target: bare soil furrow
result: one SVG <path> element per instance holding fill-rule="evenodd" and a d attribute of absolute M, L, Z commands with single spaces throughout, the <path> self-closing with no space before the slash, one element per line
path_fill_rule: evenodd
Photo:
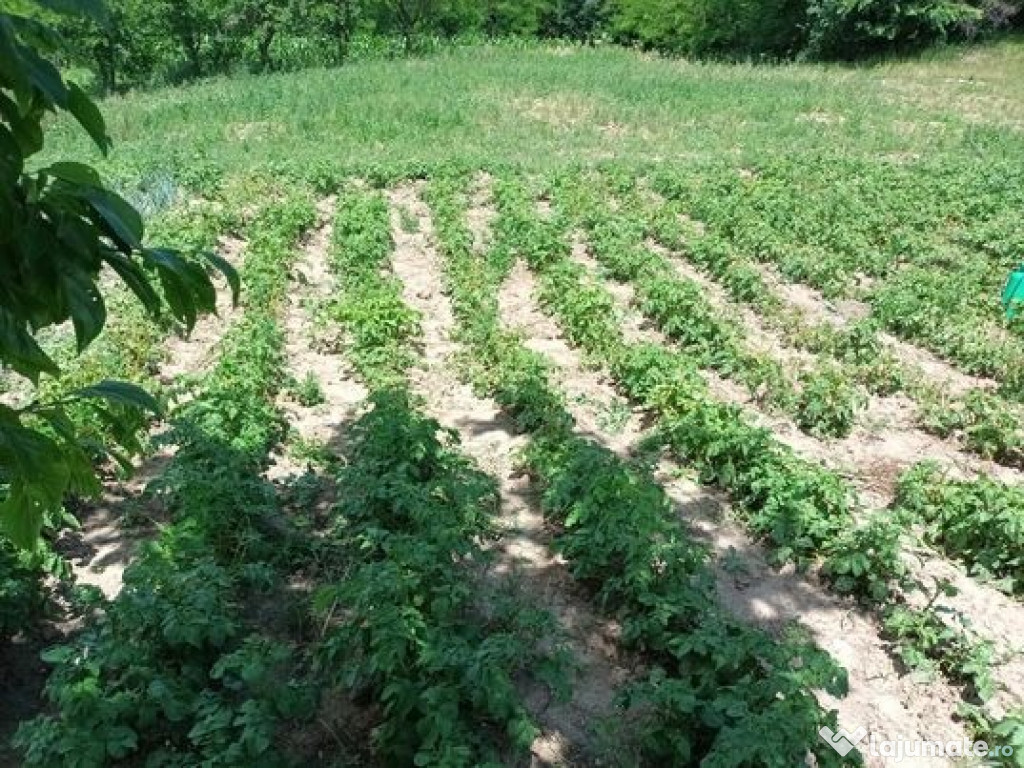
<path fill-rule="evenodd" d="M 617 686 L 630 677 L 629 662 L 619 656 L 616 644 L 618 626 L 596 615 L 566 569 L 564 561 L 549 549 L 550 537 L 527 478 L 517 469 L 515 457 L 526 442 L 493 401 L 476 396 L 469 385 L 459 379 L 452 357 L 458 346 L 453 340 L 455 325 L 451 304 L 444 292 L 444 278 L 429 212 L 416 185 L 405 185 L 389 193 L 395 248 L 391 267 L 402 282 L 405 302 L 423 314 L 422 355 L 410 377 L 413 390 L 424 399 L 426 412 L 459 435 L 462 449 L 498 482 L 501 498 L 501 523 L 506 530 L 499 545 L 496 576 L 515 580 L 534 601 L 551 611 L 563 629 L 579 665 L 574 677 L 572 698 L 567 702 L 554 701 L 544 689 L 523 692 L 544 733 L 533 745 L 534 765 L 579 764 L 579 755 L 597 752 L 592 725 L 614 714 L 613 697 Z M 402 226 L 402 209 L 416 217 L 418 228 L 411 232 Z M 488 215 L 479 213 L 470 218 L 485 219 Z"/>
<path fill-rule="evenodd" d="M 817 644 L 849 671 L 849 694 L 839 699 L 820 691 L 818 696 L 824 706 L 838 710 L 839 725 L 849 731 L 863 725 L 874 739 L 963 739 L 964 727 L 952 717 L 961 695 L 941 680 L 919 680 L 901 670 L 879 635 L 878 623 L 851 603 L 829 594 L 813 575 L 796 573 L 792 568 L 776 569 L 771 565 L 763 548 L 751 542 L 730 514 L 726 497 L 715 494 L 680 475 L 677 465 L 664 461 L 655 475 L 694 531 L 716 554 L 716 585 L 720 603 L 739 618 L 777 635 L 795 625 L 810 633 Z M 945 758 L 909 758 L 901 764 L 918 768 L 951 765 Z M 889 764 L 880 756 L 864 755 L 867 767 L 874 768 Z"/>
<path fill-rule="evenodd" d="M 828 300 L 820 292 L 809 286 L 786 281 L 771 264 L 755 263 L 756 267 L 766 282 L 778 296 L 814 323 L 830 323 L 838 328 L 871 316 L 871 307 L 867 303 L 853 299 Z M 966 374 L 929 351 L 886 333 L 881 333 L 879 338 L 911 371 L 916 370 L 934 385 L 953 395 L 962 395 L 971 389 L 993 389 L 998 385 L 994 380 Z"/>
<path fill-rule="evenodd" d="M 627 456 L 642 434 L 642 417 L 626 400 L 615 392 L 606 376 L 588 366 L 582 356 L 564 339 L 555 323 L 537 308 L 537 288 L 534 276 L 521 261 L 516 263 L 498 296 L 500 314 L 505 325 L 522 333 L 527 347 L 545 356 L 554 363 L 553 373 L 559 386 L 566 396 L 568 409 L 575 419 L 580 433 L 603 444 L 621 456 Z"/>
<path fill-rule="evenodd" d="M 325 445 L 335 452 L 341 450 L 346 425 L 354 420 L 367 395 L 365 387 L 359 383 L 344 356 L 327 350 L 317 339 L 324 333 L 315 319 L 315 309 L 334 295 L 337 287 L 329 266 L 329 250 L 333 229 L 332 220 L 336 199 L 330 196 L 317 205 L 318 223 L 303 245 L 301 254 L 292 271 L 292 286 L 281 322 L 285 337 L 284 351 L 288 378 L 298 386 L 305 382 L 315 382 L 321 396 L 319 403 L 304 405 L 292 391 L 282 391 L 278 404 L 287 419 L 292 433 L 303 441 Z M 303 466 L 287 455 L 276 457 L 267 473 L 272 480 L 306 471 Z"/>
<path fill-rule="evenodd" d="M 200 318 L 189 336 L 171 336 L 165 348 L 165 363 L 160 367 L 159 380 L 166 385 L 174 385 L 181 377 L 200 373 L 213 363 L 217 344 L 240 309 L 232 305 L 231 293 L 223 278 L 217 278 L 217 313 Z M 244 241 L 232 236 L 220 237 L 218 253 L 236 268 L 240 268 L 245 245 Z"/>

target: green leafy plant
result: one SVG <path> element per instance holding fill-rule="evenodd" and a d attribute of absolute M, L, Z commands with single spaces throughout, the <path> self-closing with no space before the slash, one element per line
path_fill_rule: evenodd
<path fill-rule="evenodd" d="M 332 309 L 334 317 L 350 336 L 349 355 L 362 376 L 375 388 L 394 384 L 402 380 L 404 370 L 411 362 L 410 340 L 419 331 L 419 316 L 402 301 L 401 285 L 394 277 L 384 274 L 392 247 L 387 203 L 379 193 L 352 190 L 339 199 L 332 251 L 332 266 L 344 291 Z"/>
<path fill-rule="evenodd" d="M 520 700 L 514 681 L 526 673 L 558 688 L 564 688 L 561 652 L 542 651 L 542 638 L 551 634 L 550 617 L 497 594 L 480 579 L 488 558 L 482 543 L 493 536 L 491 515 L 497 502 L 495 484 L 454 451 L 454 436 L 442 433 L 438 423 L 415 413 L 406 394 L 396 389 L 371 396 L 373 408 L 352 427 L 347 460 L 338 477 L 339 503 L 334 512 L 338 537 L 342 537 L 352 560 L 344 580 L 320 590 L 315 601 L 328 629 L 320 653 L 323 669 L 352 691 L 369 691 L 382 707 L 382 721 L 375 735 L 378 748 L 387 759 L 403 764 L 469 766 L 499 764 L 504 735 L 518 752 L 525 752 L 538 732 Z"/>
<path fill-rule="evenodd" d="M 96 171 L 81 162 L 61 161 L 30 171 L 32 158 L 44 148 L 43 120 L 48 113 L 69 112 L 104 153 L 111 142 L 99 110 L 79 86 L 65 82 L 55 65 L 45 57 L 56 52 L 53 31 L 34 15 L 0 14 L 0 44 L 5 52 L 0 73 L 0 208 L 5 256 L 0 272 L 0 363 L 37 384 L 41 375 L 59 376 L 61 370 L 35 337 L 41 329 L 72 322 L 79 354 L 102 332 L 108 315 L 98 275 L 108 267 L 153 315 L 167 309 L 189 330 L 200 313 L 215 311 L 215 289 L 202 263 L 171 250 L 145 246 L 142 218 L 126 201 L 104 185 Z M 101 382 L 79 389 L 60 401 L 35 401 L 20 409 L 0 404 L 0 526 L 6 536 L 22 547 L 35 547 L 44 515 L 57 512 L 66 493 L 90 494 L 99 490 L 91 462 L 91 447 L 84 444 L 67 408 L 72 402 L 88 399 L 96 416 L 114 425 L 124 423 L 119 409 L 158 411 L 157 403 L 137 387 L 117 382 Z M 226 261 L 207 253 L 204 260 L 226 274 L 237 293 L 237 277 Z M 125 448 L 134 449 L 133 429 L 118 429 Z M 85 13 L 96 6 L 72 3 L 58 7 Z"/>
<path fill-rule="evenodd" d="M 850 434 L 853 427 L 858 409 L 866 400 L 855 388 L 851 387 L 842 372 L 834 368 L 826 368 L 807 373 L 802 376 L 797 409 L 797 423 L 808 433 L 819 436 L 844 437 Z"/>
<path fill-rule="evenodd" d="M 748 350 L 742 326 L 709 300 L 702 286 L 677 272 L 669 258 L 646 246 L 645 234 L 662 234 L 677 243 L 684 237 L 658 217 L 652 222 L 635 195 L 629 195 L 613 215 L 599 198 L 600 182 L 586 189 L 569 175 L 556 181 L 554 199 L 565 214 L 587 227 L 593 253 L 615 279 L 632 283 L 636 293 L 635 306 L 702 367 L 707 367 L 745 386 L 754 398 L 792 414 L 801 429 L 818 436 L 846 436 L 865 400 L 839 367 L 817 365 L 794 377 L 782 362 Z M 760 291 L 756 273 L 748 271 L 735 282 L 723 276 L 731 275 L 735 259 L 728 251 L 704 250 L 697 259 L 747 300 L 767 294 Z M 778 312 L 778 306 L 764 297 L 758 303 Z"/>
<path fill-rule="evenodd" d="M 6 542 L 0 541 L 0 644 L 7 642 L 10 638 L 31 624 L 40 614 L 45 604 L 45 591 L 42 585 L 42 569 L 34 562 L 34 557 Z"/>
<path fill-rule="evenodd" d="M 302 378 L 293 382 L 290 388 L 291 394 L 300 405 L 308 408 L 325 403 L 325 394 L 318 378 L 314 372 L 310 371 Z"/>
<path fill-rule="evenodd" d="M 994 649 L 991 642 L 979 639 L 966 629 L 964 617 L 949 609 L 936 605 L 937 598 L 950 590 L 949 584 L 939 583 L 927 605 L 922 608 L 894 605 L 884 610 L 882 624 L 885 635 L 894 645 L 897 654 L 909 668 L 927 673 L 938 669 L 948 678 L 971 687 L 970 697 L 984 702 L 991 698 L 997 688 L 991 672 L 994 658 Z"/>
<path fill-rule="evenodd" d="M 954 480 L 949 478 L 935 465 L 926 462 L 916 465 L 901 476 L 897 486 L 896 506 L 924 524 L 925 538 L 951 555 L 962 559 L 975 572 L 988 577 L 1008 592 L 1018 594 L 1024 591 L 1024 495 L 1020 488 L 1003 484 L 984 476 L 971 480 Z"/>
<path fill-rule="evenodd" d="M 274 746 L 279 728 L 290 718 L 308 715 L 313 704 L 308 687 L 295 677 L 295 663 L 288 649 L 260 636 L 243 637 L 229 574 L 215 563 L 193 532 L 169 532 L 160 543 L 152 544 L 125 575 L 125 589 L 115 601 L 105 607 L 103 620 L 94 624 L 74 645 L 49 649 L 45 659 L 56 667 L 46 686 L 46 695 L 59 714 L 43 715 L 21 726 L 15 738 L 28 767 L 117 765 L 141 755 L 152 764 L 181 765 L 197 760 L 209 765 L 281 765 Z"/>
<path fill-rule="evenodd" d="M 902 558 L 901 540 L 904 536 L 904 521 L 897 517 L 874 517 L 866 525 L 851 529 L 832 542 L 822 566 L 822 574 L 830 581 L 837 592 L 855 594 L 871 604 L 885 604 L 897 590 L 905 585 L 908 569 Z"/>

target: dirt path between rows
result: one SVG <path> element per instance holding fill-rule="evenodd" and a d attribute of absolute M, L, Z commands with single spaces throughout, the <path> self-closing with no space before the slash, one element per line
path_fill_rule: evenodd
<path fill-rule="evenodd" d="M 831 302 L 815 289 L 809 286 L 787 281 L 773 265 L 755 262 L 755 266 L 771 290 L 790 306 L 814 322 L 831 324 L 836 327 L 842 327 L 870 316 L 872 311 L 869 304 L 855 299 L 844 299 Z M 926 378 L 950 394 L 960 396 L 972 389 L 994 389 L 998 385 L 994 380 L 966 374 L 928 350 L 909 343 L 887 333 L 880 333 L 880 339 L 907 367 L 919 369 Z"/>
<path fill-rule="evenodd" d="M 280 325 L 285 335 L 284 351 L 287 381 L 298 385 L 307 380 L 315 382 L 321 402 L 303 404 L 290 387 L 279 394 L 277 404 L 286 418 L 293 437 L 315 446 L 326 446 L 335 455 L 342 451 L 346 426 L 354 421 L 367 396 L 367 390 L 356 378 L 354 371 L 344 355 L 336 353 L 328 331 L 316 319 L 316 309 L 332 298 L 338 290 L 329 262 L 336 198 L 328 197 L 317 204 L 317 222 L 314 229 L 305 239 L 298 259 L 291 269 L 291 284 Z M 275 455 L 267 474 L 271 481 L 305 473 L 310 468 L 288 454 Z M 329 500 L 325 497 L 319 502 L 326 505 Z"/>
<path fill-rule="evenodd" d="M 505 326 L 522 332 L 525 347 L 543 355 L 554 364 L 552 371 L 556 382 L 567 398 L 567 407 L 576 420 L 578 432 L 601 443 L 621 456 L 627 456 L 642 435 L 642 415 L 614 390 L 606 376 L 586 366 L 582 355 L 569 345 L 548 316 L 539 310 L 536 299 L 537 291 L 533 275 L 520 260 L 514 266 L 498 297 L 501 317 Z"/>
<path fill-rule="evenodd" d="M 544 733 L 533 745 L 533 765 L 588 765 L 602 746 L 596 743 L 593 726 L 614 715 L 613 693 L 630 675 L 629 662 L 619 656 L 616 647 L 617 626 L 593 613 L 584 594 L 569 577 L 564 561 L 549 549 L 550 537 L 528 479 L 516 467 L 516 454 L 527 442 L 493 400 L 476 396 L 458 377 L 451 358 L 458 345 L 451 339 L 456 325 L 449 298 L 445 295 L 443 271 L 428 207 L 421 199 L 419 185 L 404 185 L 389 193 L 395 246 L 392 268 L 402 282 L 405 302 L 423 314 L 422 356 L 410 377 L 413 390 L 425 400 L 425 412 L 459 433 L 462 449 L 499 483 L 501 498 L 500 524 L 507 530 L 500 543 L 498 574 L 513 577 L 536 603 L 553 613 L 565 634 L 579 666 L 574 676 L 572 698 L 567 702 L 553 701 L 545 690 L 525 691 L 527 702 Z M 482 231 L 491 216 L 482 200 L 477 200 L 469 219 L 478 223 L 478 245 L 488 242 Z M 401 210 L 416 220 L 417 231 L 404 231 Z"/>

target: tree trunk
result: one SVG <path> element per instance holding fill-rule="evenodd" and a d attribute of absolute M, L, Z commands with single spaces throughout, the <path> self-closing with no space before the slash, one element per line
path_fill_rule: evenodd
<path fill-rule="evenodd" d="M 270 48 L 276 34 L 276 25 L 272 23 L 268 23 L 264 28 L 258 43 L 258 48 L 260 64 L 262 71 L 266 72 L 272 70 L 272 62 L 270 56 Z"/>
<path fill-rule="evenodd" d="M 202 66 L 198 39 L 193 34 L 184 34 L 182 42 L 189 64 L 190 74 L 194 77 L 202 77 Z"/>

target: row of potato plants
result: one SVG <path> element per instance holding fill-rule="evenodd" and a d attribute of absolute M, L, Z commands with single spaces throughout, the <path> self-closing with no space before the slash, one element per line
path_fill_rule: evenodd
<path fill-rule="evenodd" d="M 882 343 L 879 334 L 883 324 L 872 316 L 840 328 L 828 322 L 813 323 L 781 299 L 765 281 L 758 270 L 733 242 L 687 219 L 687 206 L 679 196 L 660 199 L 656 205 L 641 206 L 635 214 L 647 220 L 649 236 L 680 253 L 720 283 L 734 301 L 750 306 L 794 347 L 832 358 L 850 377 L 874 394 L 883 396 L 902 392 L 918 402 L 917 423 L 921 429 L 941 437 L 956 436 L 969 451 L 1010 466 L 1024 466 L 1024 431 L 1021 427 L 1019 407 L 1012 405 L 997 394 L 980 388 L 973 389 L 961 396 L 952 396 L 917 369 L 904 363 Z M 659 189 L 669 194 L 679 194 L 662 174 Z"/>
<path fill-rule="evenodd" d="M 896 652 L 910 665 L 935 665 L 951 680 L 968 685 L 967 696 L 984 700 L 991 696 L 994 686 L 988 665 L 992 655 L 991 645 L 944 618 L 932 599 L 928 610 L 914 611 L 905 603 L 906 592 L 923 587 L 911 581 L 901 543 L 906 534 L 899 520 L 873 514 L 866 524 L 858 525 L 853 492 L 841 478 L 817 464 L 798 457 L 767 430 L 750 425 L 740 408 L 714 400 L 697 370 L 702 361 L 684 348 L 675 351 L 651 344 L 627 344 L 622 336 L 611 295 L 586 275 L 586 270 L 568 258 L 567 242 L 549 231 L 552 223 L 537 220 L 533 202 L 521 188 L 507 195 L 505 203 L 515 218 L 525 257 L 541 278 L 540 301 L 558 319 L 567 337 L 605 363 L 626 395 L 659 417 L 658 437 L 679 460 L 698 469 L 702 480 L 727 489 L 738 514 L 753 535 L 765 542 L 776 562 L 793 562 L 800 566 L 821 560 L 823 575 L 839 593 L 852 594 L 876 608 Z"/>
<path fill-rule="evenodd" d="M 407 370 L 415 358 L 412 341 L 419 333 L 420 321 L 418 314 L 403 302 L 401 283 L 388 269 L 393 246 L 388 205 L 384 195 L 377 191 L 362 193 L 356 190 L 341 195 L 337 207 L 330 258 L 332 272 L 336 277 L 340 294 L 329 308 L 329 316 L 347 332 L 346 354 L 360 375 L 373 390 L 402 383 Z"/>
<path fill-rule="evenodd" d="M 195 381 L 195 397 L 173 411 L 165 440 L 177 447 L 172 462 L 146 491 L 161 500 L 169 516 L 155 541 L 147 542 L 125 571 L 123 590 L 111 601 L 96 599 L 94 611 L 72 643 L 47 651 L 46 658 L 54 667 L 45 689 L 48 706 L 45 713 L 22 725 L 14 740 L 28 766 L 92 767 L 137 764 L 166 766 L 223 765 L 281 766 L 289 763 L 280 748 L 284 731 L 312 716 L 317 698 L 300 653 L 257 620 L 252 606 L 279 599 L 296 538 L 282 521 L 273 487 L 261 476 L 270 452 L 283 434 L 283 420 L 273 405 L 283 372 L 283 339 L 276 320 L 288 285 L 288 264 L 300 236 L 313 222 L 312 201 L 298 190 L 271 193 L 271 200 L 257 212 L 245 231 L 248 243 L 242 274 L 246 310 L 220 343 L 218 364 Z"/>
<path fill-rule="evenodd" d="M 495 225 L 495 245 L 485 254 L 475 253 L 465 219 L 465 179 L 455 176 L 432 179 L 428 194 L 440 240 L 448 291 L 453 301 L 467 377 L 501 405 L 530 438 L 522 460 L 541 492 L 542 509 L 554 532 L 553 546 L 566 558 L 571 574 L 590 590 L 598 607 L 623 624 L 622 644 L 642 654 L 648 674 L 622 692 L 620 700 L 638 732 L 635 741 L 620 746 L 623 761 L 649 765 L 793 765 L 813 752 L 818 765 L 841 765 L 858 761 L 854 753 L 845 761 L 814 736 L 826 722 L 834 727 L 835 715 L 822 711 L 811 690 L 822 686 L 838 694 L 845 690 L 845 673 L 818 650 L 796 638 L 776 641 L 728 617 L 716 603 L 708 552 L 688 535 L 664 493 L 644 468 L 629 464 L 595 441 L 579 436 L 561 394 L 551 382 L 546 359 L 526 348 L 517 335 L 502 328 L 496 298 L 513 260 L 561 243 L 558 229 L 543 224 L 533 227 L 517 203 L 523 199 L 515 185 L 498 178 L 494 187 L 500 213 Z M 587 302 L 576 293 L 572 301 Z"/>
<path fill-rule="evenodd" d="M 923 462 L 902 475 L 897 486 L 896 507 L 924 525 L 924 534 L 927 541 L 965 563 L 970 569 L 1010 594 L 1024 595 L 1024 488 L 1004 484 L 984 476 L 969 480 L 950 479 L 935 463 Z"/>
<path fill-rule="evenodd" d="M 757 400 L 788 413 L 803 431 L 816 436 L 844 437 L 849 434 L 866 399 L 860 389 L 848 380 L 840 366 L 813 365 L 799 370 L 795 376 L 782 362 L 749 350 L 743 326 L 734 319 L 726 316 L 708 300 L 703 287 L 679 273 L 668 257 L 652 249 L 646 242 L 644 220 L 623 204 L 612 213 L 599 186 L 574 183 L 579 174 L 567 172 L 553 182 L 551 191 L 557 212 L 570 223 L 583 227 L 591 253 L 614 279 L 634 286 L 636 308 L 705 368 L 709 368 L 744 385 Z"/>
<path fill-rule="evenodd" d="M 668 172 L 655 184 L 676 199 L 685 199 L 692 213 L 755 258 L 775 264 L 787 279 L 809 284 L 831 296 L 861 294 L 871 304 L 874 318 L 888 330 L 948 359 L 969 374 L 997 378 L 1003 394 L 1018 401 L 1024 398 L 1024 353 L 1008 339 L 1019 335 L 1020 323 L 1003 329 L 999 296 L 1008 271 L 1017 265 L 1020 256 L 1005 246 L 1020 240 L 1004 229 L 1009 220 L 1006 195 L 993 198 L 991 186 L 976 178 L 949 178 L 948 169 L 916 166 L 914 175 L 903 175 L 898 187 L 887 186 L 898 169 L 884 164 L 858 165 L 854 178 L 839 176 L 843 163 L 830 163 L 831 167 L 808 167 L 801 161 L 775 160 L 745 175 L 724 168 L 720 174 Z M 978 184 L 976 197 L 964 211 L 965 202 L 949 194 L 950 190 Z M 931 198 L 930 206 L 921 203 L 925 193 Z M 948 190 L 934 183 L 941 178 Z"/>
<path fill-rule="evenodd" d="M 735 244 L 689 218 L 690 206 L 681 204 L 670 170 L 655 173 L 657 194 L 644 199 L 636 178 L 630 175 L 616 179 L 621 198 L 637 206 L 634 215 L 645 217 L 650 237 L 680 253 L 724 287 L 734 301 L 754 307 L 763 319 L 796 347 L 832 357 L 870 391 L 881 396 L 901 391 L 918 402 L 917 424 L 924 430 L 942 437 L 956 435 L 970 452 L 1012 466 L 1022 466 L 1024 437 L 1016 407 L 996 393 L 977 387 L 958 397 L 949 394 L 886 350 L 879 337 L 880 321 L 870 317 L 839 328 L 828 322 L 814 324 L 780 298 Z M 878 562 L 898 563 L 894 557 L 881 558 L 873 566 L 863 551 L 899 552 L 899 528 L 921 523 L 924 540 L 968 566 L 972 572 L 1003 591 L 1019 594 L 1021 535 L 1024 525 L 1019 509 L 1019 490 L 982 476 L 970 481 L 948 481 L 937 466 L 925 464 L 906 471 L 901 479 L 892 519 L 875 519 L 858 531 L 824 566 L 838 588 L 848 591 L 864 573 L 876 572 L 866 588 L 879 598 L 887 593 L 887 584 L 906 573 L 904 568 L 880 568 Z M 947 675 L 964 680 L 964 670 L 975 669 L 972 684 L 984 699 L 994 690 L 991 675 L 976 673 L 990 663 L 991 649 L 951 626 L 939 624 L 929 610 L 922 613 L 905 607 L 891 607 L 884 615 L 884 626 L 891 637 L 907 641 L 898 651 L 912 667 L 927 666 L 933 656 Z M 1022 719 L 1020 712 L 994 727 L 984 709 L 968 705 L 963 708 L 981 734 L 994 733 L 1004 739 Z M 943 587 L 931 589 L 930 610 Z"/>
<path fill-rule="evenodd" d="M 377 752 L 391 765 L 502 766 L 522 759 L 539 732 L 524 704 L 517 684 L 532 678 L 561 692 L 565 686 L 566 659 L 549 614 L 536 608 L 490 571 L 498 497 L 496 484 L 458 451 L 458 436 L 422 414 L 406 383 L 419 333 L 418 315 L 402 302 L 401 285 L 388 268 L 392 248 L 387 202 L 377 190 L 351 189 L 339 199 L 331 261 L 341 292 L 335 316 L 348 336 L 350 357 L 370 390 L 369 411 L 349 428 L 343 464 L 336 477 L 338 502 L 333 511 L 331 538 L 346 555 L 343 577 L 319 590 L 315 600 L 326 630 L 318 656 L 321 667 L 352 696 L 377 702 L 381 718 L 373 734 Z"/>

